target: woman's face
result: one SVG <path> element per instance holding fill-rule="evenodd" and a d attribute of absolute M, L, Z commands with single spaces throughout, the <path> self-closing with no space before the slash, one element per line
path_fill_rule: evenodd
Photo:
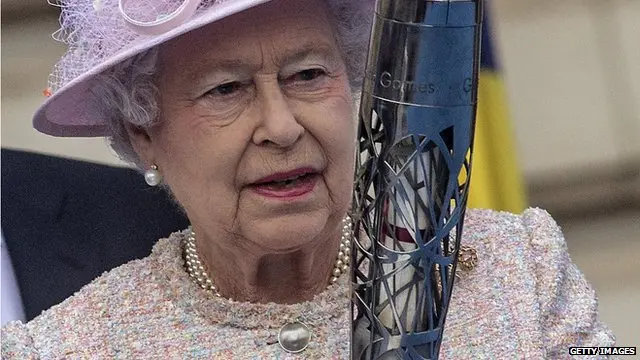
<path fill-rule="evenodd" d="M 160 96 L 160 123 L 144 134 L 135 136 L 136 147 L 149 164 L 156 163 L 174 195 L 184 208 L 197 231 L 204 232 L 210 237 L 225 237 L 245 241 L 255 246 L 277 252 L 294 249 L 325 233 L 334 233 L 351 200 L 355 130 L 352 113 L 353 104 L 346 71 L 328 15 L 320 1 L 306 0 L 292 3 L 274 1 L 231 17 L 168 43 L 160 51 L 158 85 Z"/>

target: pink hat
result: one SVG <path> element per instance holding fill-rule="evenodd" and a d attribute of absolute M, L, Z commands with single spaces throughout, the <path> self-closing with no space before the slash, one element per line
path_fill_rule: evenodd
<path fill-rule="evenodd" d="M 58 5 L 62 8 L 61 21 L 61 29 L 55 33 L 54 37 L 68 45 L 68 51 L 56 65 L 49 81 L 49 88 L 45 91 L 50 95 L 37 111 L 33 120 L 34 129 L 53 136 L 76 137 L 108 136 L 106 122 L 97 111 L 96 100 L 91 94 L 90 90 L 95 76 L 116 64 L 163 42 L 231 15 L 269 1 L 264 0 L 60 0 Z"/>

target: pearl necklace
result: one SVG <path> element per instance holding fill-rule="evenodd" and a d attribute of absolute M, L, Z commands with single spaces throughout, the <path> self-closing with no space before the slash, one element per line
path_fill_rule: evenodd
<path fill-rule="evenodd" d="M 213 283 L 207 273 L 204 266 L 200 260 L 197 251 L 195 240 L 195 234 L 191 227 L 189 227 L 187 236 L 184 242 L 184 251 L 183 255 L 187 272 L 196 284 L 206 291 L 218 297 L 222 297 L 217 288 Z M 342 221 L 342 231 L 339 252 L 329 281 L 329 285 L 334 284 L 342 274 L 347 272 L 349 268 L 351 245 L 351 240 L 353 236 L 351 217 L 347 216 Z"/>

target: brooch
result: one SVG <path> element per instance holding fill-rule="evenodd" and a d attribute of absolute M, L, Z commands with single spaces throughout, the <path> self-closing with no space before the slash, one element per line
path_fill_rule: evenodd
<path fill-rule="evenodd" d="M 467 246 L 461 246 L 459 250 L 458 257 L 458 269 L 466 273 L 472 271 L 476 266 L 478 262 L 478 257 L 477 252 L 474 248 Z"/>

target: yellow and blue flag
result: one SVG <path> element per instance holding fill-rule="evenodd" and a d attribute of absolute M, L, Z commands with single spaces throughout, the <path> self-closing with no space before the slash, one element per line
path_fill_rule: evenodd
<path fill-rule="evenodd" d="M 478 92 L 478 102 L 471 181 L 467 206 L 471 208 L 486 208 L 520 213 L 525 209 L 527 203 L 521 171 L 518 164 L 515 142 L 509 115 L 505 90 L 497 61 L 495 57 L 491 28 L 486 10 L 482 36 L 481 61 L 481 67 Z"/>

